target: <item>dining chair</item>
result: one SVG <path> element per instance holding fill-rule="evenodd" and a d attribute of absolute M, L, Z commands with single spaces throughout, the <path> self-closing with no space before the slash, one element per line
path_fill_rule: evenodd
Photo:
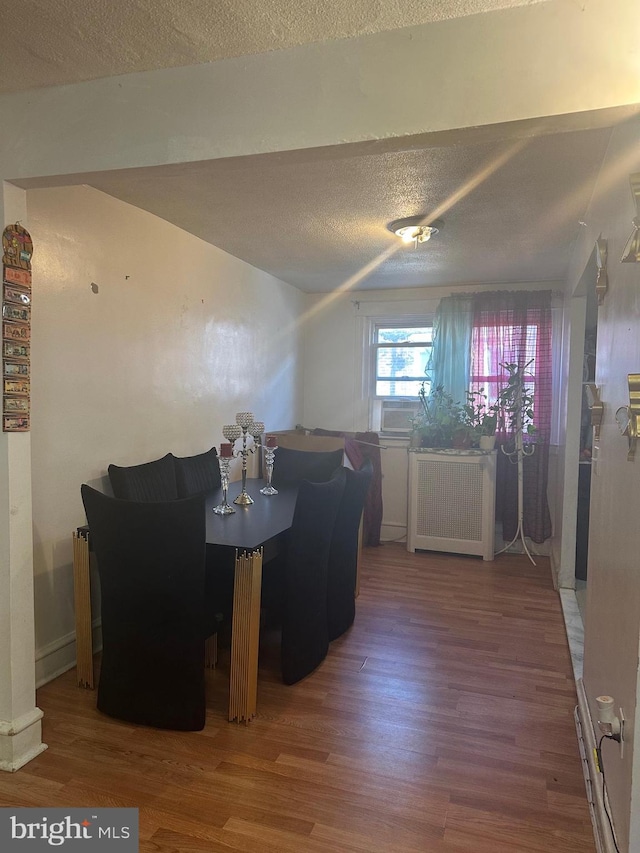
<path fill-rule="evenodd" d="M 108 465 L 108 473 L 114 496 L 119 499 L 143 502 L 158 502 L 174 500 L 178 497 L 174 459 L 173 454 L 169 453 L 159 459 L 138 465 L 125 467 L 112 464 Z"/>
<path fill-rule="evenodd" d="M 197 455 L 186 457 L 174 457 L 175 472 L 177 488 L 177 494 L 179 498 L 208 493 L 220 487 L 221 483 L 221 477 L 216 448 L 212 447 L 209 451 Z"/>
<path fill-rule="evenodd" d="M 228 642 L 229 638 L 232 609 L 235 567 L 235 556 L 233 550 L 221 546 L 207 545 L 206 558 L 205 597 L 207 604 L 207 611 L 216 620 L 210 627 L 220 631 L 224 642 Z M 175 471 L 178 497 L 182 498 L 197 495 L 205 495 L 221 486 L 221 476 L 216 447 L 212 447 L 208 452 L 188 457 L 174 457 Z"/>
<path fill-rule="evenodd" d="M 344 455 L 343 448 L 332 451 L 305 451 L 279 447 L 275 453 L 272 481 L 275 486 L 298 482 L 305 480 L 315 483 L 319 483 L 328 481 L 336 469 L 342 466 Z"/>
<path fill-rule="evenodd" d="M 204 649 L 210 627 L 205 622 L 204 590 L 205 584 L 205 546 L 206 536 L 204 499 L 200 497 L 157 503 L 129 501 L 111 498 L 83 484 L 81 491 L 100 580 L 103 649 L 97 700 L 98 710 L 128 722 L 176 730 L 201 730 L 205 722 Z"/>
<path fill-rule="evenodd" d="M 316 483 L 303 480 L 300 484 L 284 562 L 284 596 L 282 618 L 281 661 L 283 682 L 293 684 L 310 674 L 326 657 L 329 645 L 327 614 L 327 568 L 333 528 L 345 484 L 345 469 L 340 467 L 328 482 Z"/>
<path fill-rule="evenodd" d="M 355 591 L 357 570 L 359 530 L 365 501 L 373 476 L 373 466 L 371 460 L 367 458 L 359 471 L 345 469 L 346 482 L 336 517 L 331 540 L 328 563 L 327 604 L 328 636 L 330 641 L 337 639 L 353 624 L 355 617 Z"/>

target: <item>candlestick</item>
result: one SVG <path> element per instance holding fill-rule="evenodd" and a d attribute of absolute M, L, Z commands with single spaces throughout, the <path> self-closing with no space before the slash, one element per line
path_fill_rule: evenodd
<path fill-rule="evenodd" d="M 213 512 L 217 514 L 224 515 L 235 513 L 235 509 L 227 503 L 227 496 L 229 480 L 229 469 L 232 457 L 231 453 L 226 454 L 225 445 L 221 443 L 220 454 L 218 459 L 220 469 L 223 498 L 222 502 L 213 508 Z M 232 451 L 232 445 L 228 444 L 229 451 Z"/>
<path fill-rule="evenodd" d="M 267 436 L 264 448 L 265 454 L 265 463 L 267 475 L 267 482 L 266 486 L 260 489 L 261 493 L 267 496 L 278 494 L 278 490 L 272 485 L 272 477 L 275 451 L 277 450 L 277 446 L 275 436 Z"/>
<path fill-rule="evenodd" d="M 242 449 L 239 451 L 242 458 L 242 488 L 240 494 L 234 499 L 234 503 L 245 506 L 254 502 L 246 490 L 247 468 L 247 459 L 248 455 L 254 448 L 247 448 L 247 436 L 248 430 L 253 424 L 252 420 L 244 426 L 241 426 L 242 432 Z M 238 422 L 238 417 L 243 417 L 251 413 L 241 413 L 235 417 Z"/>

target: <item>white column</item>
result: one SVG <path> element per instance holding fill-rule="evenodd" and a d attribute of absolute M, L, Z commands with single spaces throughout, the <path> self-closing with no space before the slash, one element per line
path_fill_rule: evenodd
<path fill-rule="evenodd" d="M 41 710 L 35 705 L 35 664 L 33 560 L 30 433 L 0 433 L 0 770 L 15 771 L 47 748 L 41 738 Z M 26 226 L 26 192 L 3 182 L 0 194 L 1 227 L 19 220 Z"/>

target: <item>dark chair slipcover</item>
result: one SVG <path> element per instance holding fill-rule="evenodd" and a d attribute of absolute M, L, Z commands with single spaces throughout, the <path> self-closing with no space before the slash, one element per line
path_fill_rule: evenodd
<path fill-rule="evenodd" d="M 108 468 L 108 472 L 114 496 L 119 499 L 142 502 L 159 502 L 175 500 L 178 496 L 173 454 L 169 453 L 160 459 L 134 466 L 122 467 L 111 464 Z"/>
<path fill-rule="evenodd" d="M 327 566 L 334 522 L 345 484 L 344 468 L 340 468 L 328 483 L 301 482 L 289 536 L 284 571 L 284 595 L 281 650 L 283 682 L 293 684 L 311 673 L 326 656 L 329 644 L 327 620 Z"/>
<path fill-rule="evenodd" d="M 342 449 L 331 451 L 320 451 L 316 452 L 295 450 L 287 448 L 278 448 L 275 453 L 272 481 L 276 487 L 280 484 L 299 482 L 305 480 L 315 483 L 321 483 L 329 480 L 337 468 L 342 466 L 344 453 Z"/>
<path fill-rule="evenodd" d="M 359 471 L 345 469 L 346 483 L 335 522 L 329 555 L 328 570 L 327 612 L 329 640 L 333 640 L 342 635 L 353 623 L 355 616 L 355 591 L 358 551 L 358 538 L 360 522 L 367 493 L 373 477 L 373 466 L 370 460 L 366 460 Z"/>
<path fill-rule="evenodd" d="M 100 578 L 103 647 L 97 706 L 104 713 L 134 723 L 179 730 L 201 730 L 205 721 L 204 642 L 207 631 L 204 624 L 205 545 L 206 535 L 204 501 L 201 497 L 162 503 L 141 503 L 110 498 L 84 484 L 81 490 Z"/>
<path fill-rule="evenodd" d="M 174 457 L 177 492 L 179 498 L 200 494 L 205 494 L 219 488 L 221 484 L 221 477 L 216 447 L 204 453 L 188 457 Z"/>
<path fill-rule="evenodd" d="M 235 562 L 235 555 L 233 549 L 214 545 L 207 545 L 205 593 L 208 624 L 211 633 L 216 632 L 223 624 L 230 625 L 232 608 Z M 214 446 L 207 452 L 189 457 L 174 457 L 177 490 L 179 498 L 195 495 L 204 495 L 222 486 L 217 451 Z"/>

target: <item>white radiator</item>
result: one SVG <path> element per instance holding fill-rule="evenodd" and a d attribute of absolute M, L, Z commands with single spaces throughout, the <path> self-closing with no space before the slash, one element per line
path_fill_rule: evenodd
<path fill-rule="evenodd" d="M 479 555 L 485 560 L 494 560 L 496 452 L 410 449 L 409 454 L 409 476 L 407 549 L 413 551 L 420 549 Z"/>

